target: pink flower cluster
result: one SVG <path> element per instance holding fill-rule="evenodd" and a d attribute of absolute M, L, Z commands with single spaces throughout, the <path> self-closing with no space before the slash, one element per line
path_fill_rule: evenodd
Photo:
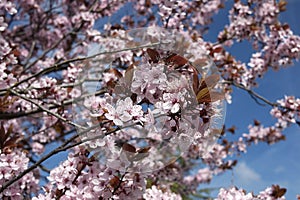
<path fill-rule="evenodd" d="M 7 181 L 18 175 L 28 168 L 29 160 L 26 154 L 19 149 L 12 149 L 12 152 L 4 152 L 0 150 L 0 185 L 3 185 Z M 24 199 L 23 193 L 25 190 L 28 195 L 37 193 L 39 186 L 38 187 L 39 179 L 35 176 L 33 172 L 29 172 L 21 179 L 9 187 L 2 193 L 0 193 L 0 198 L 3 199 L 8 198 L 12 198 L 18 200 Z"/>
<path fill-rule="evenodd" d="M 292 123 L 299 123 L 300 113 L 300 99 L 297 98 L 297 99 L 293 96 L 285 96 L 285 98 L 281 100 L 278 100 L 277 102 L 279 106 L 274 107 L 270 112 L 271 115 L 278 119 L 278 121 L 276 124 L 276 126 L 283 129 L 285 128 Z"/>
<path fill-rule="evenodd" d="M 255 195 L 252 193 L 247 193 L 245 190 L 236 188 L 237 187 L 232 187 L 227 189 L 221 188 L 219 192 L 218 196 L 215 200 L 240 200 L 285 200 L 284 193 L 285 189 L 284 188 L 280 188 L 278 185 L 274 185 L 271 187 L 269 187 L 262 191 L 257 195 Z"/>
<path fill-rule="evenodd" d="M 178 195 L 169 191 L 166 191 L 164 192 L 155 186 L 151 186 L 153 187 L 146 189 L 145 193 L 143 194 L 143 198 L 146 200 L 158 199 L 163 200 L 181 200 L 182 198 Z"/>
<path fill-rule="evenodd" d="M 257 143 L 260 141 L 264 141 L 270 144 L 272 144 L 284 139 L 285 139 L 285 137 L 282 133 L 282 129 L 275 127 L 264 127 L 261 125 L 254 125 L 256 126 L 249 125 L 248 130 L 249 128 L 249 133 L 247 134 L 243 134 L 243 136 L 248 142 L 252 142 Z"/>
<path fill-rule="evenodd" d="M 254 198 L 252 194 L 253 193 L 246 193 L 244 190 L 240 189 L 235 188 L 237 187 L 233 187 L 228 189 L 221 188 L 219 192 L 218 197 L 214 200 L 230 200 L 228 199 L 237 200 L 253 200 Z"/>

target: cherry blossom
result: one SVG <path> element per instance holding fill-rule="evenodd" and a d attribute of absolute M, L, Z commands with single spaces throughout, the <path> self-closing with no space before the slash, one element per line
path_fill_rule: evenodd
<path fill-rule="evenodd" d="M 182 1 L 173 0 L 103 1 L 76 1 L 70 0 L 52 1 L 36 0 L 21 1 L 0 0 L 0 177 L 0 198 L 5 199 L 129 199 L 188 199 L 199 194 L 199 187 L 213 180 L 215 176 L 233 168 L 237 164 L 236 155 L 242 156 L 250 145 L 262 142 L 273 144 L 285 139 L 284 130 L 291 126 L 300 124 L 300 99 L 290 95 L 272 102 L 255 92 L 254 88 L 259 86 L 259 78 L 265 78 L 270 69 L 279 70 L 293 64 L 300 56 L 300 39 L 289 26 L 279 20 L 281 13 L 285 11 L 287 2 L 283 0 L 254 0 L 227 2 L 222 0 Z M 236 100 L 231 97 L 237 87 L 244 90 L 257 100 L 270 105 L 270 114 L 276 121 L 268 127 L 255 120 L 244 133 L 224 125 L 224 99 L 234 105 Z M 234 187 L 220 189 L 216 199 L 283 199 L 287 189 L 274 185 L 256 194 Z M 206 36 L 210 33 L 214 17 L 218 12 L 228 12 L 228 23 L 220 25 L 221 30 L 215 40 L 207 41 Z M 230 51 L 233 45 L 247 41 L 254 50 L 247 61 L 240 60 Z M 62 152 L 66 153 L 49 170 L 45 162 Z M 235 134 L 232 140 L 228 134 Z"/>
<path fill-rule="evenodd" d="M 150 187 L 152 188 L 146 190 L 145 194 L 142 196 L 147 200 L 154 199 L 171 200 L 180 200 L 183 199 L 179 196 L 173 193 L 169 192 L 162 192 L 161 190 L 154 186 Z"/>
<path fill-rule="evenodd" d="M 28 164 L 29 160 L 25 153 L 20 151 L 15 151 L 8 153 L 6 153 L 2 151 L 0 151 L 0 158 L 1 162 L 0 167 L 0 183 L 2 184 L 6 181 L 11 179 L 14 175 L 16 175 L 20 173 L 24 170 L 28 168 Z M 20 180 L 2 193 L 0 195 L 1 198 L 6 198 L 11 197 L 15 199 L 23 199 L 22 191 L 27 191 L 28 194 L 32 193 L 36 193 L 38 189 L 38 184 L 39 182 L 38 178 L 34 176 L 32 172 L 30 172 Z"/>

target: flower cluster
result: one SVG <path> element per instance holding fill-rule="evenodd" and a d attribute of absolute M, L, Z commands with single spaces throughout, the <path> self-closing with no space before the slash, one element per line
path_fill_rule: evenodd
<path fill-rule="evenodd" d="M 233 187 L 228 189 L 221 188 L 219 192 L 218 197 L 214 200 L 224 200 L 228 199 L 243 200 L 250 200 L 254 199 L 253 195 L 251 193 L 247 193 L 243 190 L 235 188 L 237 187 Z"/>
<path fill-rule="evenodd" d="M 271 115 L 278 119 L 278 121 L 275 126 L 283 129 L 286 128 L 289 124 L 294 123 L 299 123 L 298 119 L 300 118 L 300 99 L 297 99 L 293 96 L 285 96 L 285 98 L 277 101 L 278 105 L 279 106 L 274 107 L 270 112 Z"/>
<path fill-rule="evenodd" d="M 273 185 L 272 187 L 269 187 L 264 190 L 257 195 L 255 195 L 252 193 L 248 193 L 244 190 L 233 187 L 227 189 L 221 188 L 219 192 L 218 197 L 214 200 L 225 200 L 229 199 L 242 200 L 253 200 L 251 199 L 260 200 L 285 200 L 284 194 L 286 190 L 285 188 L 281 188 L 277 185 Z"/>
<path fill-rule="evenodd" d="M 139 105 L 133 105 L 133 104 L 132 100 L 128 97 L 124 100 L 118 100 L 115 107 L 111 105 L 106 105 L 105 110 L 106 108 L 107 112 L 105 115 L 106 118 L 113 121 L 115 125 L 120 126 L 121 126 L 126 122 L 133 120 L 134 121 L 140 121 L 140 122 L 144 121 L 142 107 Z"/>
<path fill-rule="evenodd" d="M 169 191 L 164 192 L 156 187 L 157 186 L 152 186 L 151 188 L 147 189 L 143 196 L 144 199 L 147 200 L 155 199 L 168 200 L 181 200 L 182 198 L 180 196 L 173 193 Z"/>
<path fill-rule="evenodd" d="M 263 127 L 262 125 L 258 124 L 253 126 L 251 125 L 249 125 L 248 130 L 249 128 L 249 133 L 247 134 L 243 134 L 243 136 L 247 141 L 257 143 L 260 141 L 264 141 L 270 144 L 272 144 L 285 139 L 285 137 L 282 133 L 282 130 L 278 128 L 274 127 Z"/>
<path fill-rule="evenodd" d="M 3 185 L 6 181 L 11 180 L 14 176 L 18 175 L 28 168 L 29 159 L 25 153 L 18 149 L 13 149 L 12 152 L 7 153 L 0 150 L 0 184 Z M 33 172 L 31 172 L 26 174 L 23 178 L 9 187 L 2 193 L 1 192 L 0 197 L 3 199 L 8 198 L 12 198 L 17 200 L 20 199 L 20 200 L 24 198 L 23 193 L 25 190 L 28 195 L 31 194 L 36 193 L 38 190 L 38 186 L 39 180 L 35 177 Z"/>

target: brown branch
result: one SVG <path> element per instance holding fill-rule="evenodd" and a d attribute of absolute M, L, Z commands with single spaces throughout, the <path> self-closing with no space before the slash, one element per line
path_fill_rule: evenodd
<path fill-rule="evenodd" d="M 16 91 L 12 89 L 8 90 L 13 94 L 28 102 L 30 102 L 30 103 L 35 105 L 41 110 L 48 113 L 49 114 L 56 117 L 57 118 L 63 121 L 64 122 L 74 126 L 78 128 L 85 129 L 86 129 L 86 128 L 71 121 L 51 111 L 47 108 L 46 108 L 38 103 L 20 94 Z"/>
<path fill-rule="evenodd" d="M 250 89 L 245 87 L 246 86 L 244 86 L 233 81 L 225 81 L 224 83 L 230 84 L 247 92 L 253 97 L 258 99 L 269 105 L 273 107 L 279 107 L 281 106 L 277 103 L 272 102 Z M 259 104 L 261 104 L 260 102 Z"/>
<path fill-rule="evenodd" d="M 261 103 L 257 100 L 260 100 L 269 105 L 273 107 L 276 107 L 288 110 L 289 111 L 295 112 L 299 112 L 299 111 L 291 109 L 292 108 L 285 107 L 280 105 L 280 104 L 273 102 L 269 101 L 269 100 L 262 96 L 250 89 L 240 84 L 236 83 L 233 81 L 224 81 L 225 84 L 230 84 L 247 92 L 248 92 L 251 97 L 260 105 L 265 105 Z M 297 121 L 296 119 L 296 124 L 300 126 L 300 121 Z"/>
<path fill-rule="evenodd" d="M 84 98 L 91 96 L 95 96 L 103 94 L 107 91 L 105 90 L 100 90 L 94 93 L 82 95 L 81 97 L 64 101 L 61 103 L 63 104 L 51 105 L 47 108 L 50 110 L 66 106 L 71 105 L 72 103 L 84 100 Z M 41 109 L 37 109 L 35 110 L 34 110 L 26 112 L 8 113 L 0 113 L 0 120 L 3 119 L 5 120 L 18 118 L 35 114 L 42 112 L 44 111 Z"/>
<path fill-rule="evenodd" d="M 52 46 L 44 51 L 42 55 L 41 55 L 35 60 L 31 63 L 24 67 L 25 69 L 23 70 L 25 70 L 32 67 L 34 65 L 40 60 L 44 58 L 46 55 L 60 44 L 61 44 L 61 43 L 67 36 L 71 34 L 71 32 L 68 33 L 61 38 Z"/>

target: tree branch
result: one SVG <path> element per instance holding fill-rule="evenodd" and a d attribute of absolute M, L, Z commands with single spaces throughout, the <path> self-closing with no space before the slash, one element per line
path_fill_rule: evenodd
<path fill-rule="evenodd" d="M 8 90 L 13 94 L 19 97 L 24 100 L 29 102 L 37 106 L 40 110 L 44 111 L 53 116 L 54 116 L 59 119 L 66 123 L 67 123 L 74 126 L 78 128 L 85 129 L 87 128 L 85 127 L 84 127 L 69 120 L 53 112 L 36 102 L 20 94 L 14 90 L 12 89 Z"/>
<path fill-rule="evenodd" d="M 234 82 L 235 81 L 227 81 L 223 83 L 225 83 L 230 84 L 238 88 L 242 89 L 247 92 L 253 97 L 256 98 L 256 102 L 257 102 L 257 98 L 258 99 L 269 105 L 273 107 L 279 107 L 281 106 L 277 103 L 272 102 L 250 89 L 249 89 L 242 85 Z M 261 103 L 257 103 L 260 104 L 261 106 Z"/>
<path fill-rule="evenodd" d="M 51 105 L 47 108 L 50 110 L 58 108 L 69 105 L 73 104 L 72 103 L 84 100 L 84 98 L 89 97 L 95 95 L 95 96 L 103 94 L 107 91 L 105 90 L 100 90 L 94 93 L 82 95 L 81 97 L 64 101 L 59 105 Z M 41 109 L 37 109 L 35 110 L 34 110 L 26 112 L 8 113 L 0 113 L 0 120 L 3 119 L 5 120 L 18 118 L 21 117 L 32 115 L 38 113 L 43 112 L 43 110 Z"/>

